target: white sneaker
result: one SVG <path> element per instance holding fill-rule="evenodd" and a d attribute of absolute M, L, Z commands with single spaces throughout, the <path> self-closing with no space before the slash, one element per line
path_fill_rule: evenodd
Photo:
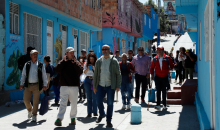
<path fill-rule="evenodd" d="M 32 122 L 36 122 L 37 121 L 37 117 L 35 116 L 32 117 Z"/>
<path fill-rule="evenodd" d="M 123 104 L 122 109 L 126 109 L 126 105 L 124 105 Z"/>
<path fill-rule="evenodd" d="M 129 109 L 131 109 L 131 104 L 129 104 L 128 106 L 127 104 L 127 109 L 131 110 Z"/>
<path fill-rule="evenodd" d="M 156 110 L 161 111 L 161 107 L 159 106 L 155 106 L 155 108 Z"/>
<path fill-rule="evenodd" d="M 32 111 L 29 112 L 28 110 L 28 118 L 29 120 L 32 116 Z"/>
<path fill-rule="evenodd" d="M 163 109 L 167 109 L 167 106 L 163 106 Z"/>
<path fill-rule="evenodd" d="M 177 81 L 176 79 L 174 83 L 177 83 Z"/>

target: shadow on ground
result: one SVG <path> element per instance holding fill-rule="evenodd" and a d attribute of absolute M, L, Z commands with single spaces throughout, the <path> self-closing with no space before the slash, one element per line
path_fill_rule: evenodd
<path fill-rule="evenodd" d="M 91 123 L 96 121 L 97 118 L 95 117 L 91 118 L 83 117 L 77 117 L 77 120 L 85 124 Z"/>
<path fill-rule="evenodd" d="M 55 130 L 65 130 L 63 129 L 70 130 L 75 130 L 75 125 L 70 125 L 66 127 L 57 127 L 53 129 Z"/>
<path fill-rule="evenodd" d="M 26 120 L 20 123 L 14 123 L 13 126 L 18 128 L 21 129 L 26 129 L 26 128 L 35 126 L 40 125 L 45 122 L 46 122 L 46 120 L 42 120 L 35 122 L 31 122 L 31 120 Z"/>
<path fill-rule="evenodd" d="M 89 130 L 99 130 L 103 129 L 108 130 L 116 130 L 118 129 L 106 127 L 106 124 L 96 124 L 98 125 L 94 128 L 90 128 Z"/>
<path fill-rule="evenodd" d="M 8 116 L 9 115 L 20 111 L 26 109 L 25 105 L 23 104 L 19 104 L 17 105 L 13 105 L 10 107 L 0 106 L 0 118 L 5 117 L 3 116 Z"/>

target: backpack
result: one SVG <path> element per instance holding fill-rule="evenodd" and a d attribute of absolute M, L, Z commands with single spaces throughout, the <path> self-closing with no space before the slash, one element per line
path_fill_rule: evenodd
<path fill-rule="evenodd" d="M 46 96 L 44 96 L 41 102 L 40 111 L 39 109 L 39 114 L 42 115 L 46 114 L 48 111 L 48 97 Z"/>

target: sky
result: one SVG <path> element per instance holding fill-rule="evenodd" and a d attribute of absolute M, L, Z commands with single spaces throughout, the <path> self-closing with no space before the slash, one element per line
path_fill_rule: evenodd
<path fill-rule="evenodd" d="M 149 0 L 138 0 L 143 3 L 143 4 Z M 161 6 L 163 6 L 163 0 L 161 0 Z M 154 3 L 157 3 L 157 0 L 152 0 L 156 2 Z"/>

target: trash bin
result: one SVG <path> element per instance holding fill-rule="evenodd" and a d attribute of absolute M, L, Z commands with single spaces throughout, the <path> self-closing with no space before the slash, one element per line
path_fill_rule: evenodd
<path fill-rule="evenodd" d="M 131 124 L 140 124 L 141 122 L 142 117 L 141 112 L 141 106 L 138 104 L 132 104 L 131 109 Z"/>

